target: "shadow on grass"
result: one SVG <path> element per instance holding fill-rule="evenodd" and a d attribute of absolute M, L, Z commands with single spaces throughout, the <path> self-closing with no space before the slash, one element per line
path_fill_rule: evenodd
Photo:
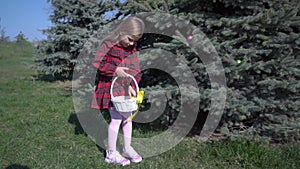
<path fill-rule="evenodd" d="M 69 117 L 68 122 L 74 125 L 75 125 L 74 132 L 75 135 L 81 134 L 85 134 L 83 135 L 87 136 L 87 134 L 82 127 L 79 121 L 76 113 L 72 113 Z"/>
<path fill-rule="evenodd" d="M 17 164 L 13 164 L 9 166 L 4 169 L 31 169 L 29 167 Z"/>
<path fill-rule="evenodd" d="M 83 135 L 91 138 L 96 144 L 96 146 L 100 153 L 105 157 L 105 148 L 107 147 L 108 129 L 108 122 L 110 121 L 110 117 L 108 111 L 99 112 L 98 110 L 92 111 L 90 110 L 86 112 L 75 112 L 70 115 L 68 121 L 71 124 L 75 125 L 74 132 L 75 135 Z M 133 123 L 133 127 L 139 131 L 139 133 L 143 136 L 149 137 L 164 131 L 169 128 L 158 123 L 147 124 Z M 187 136 L 187 137 L 191 137 L 195 135 L 200 134 L 202 128 L 205 122 L 207 116 L 206 112 L 202 114 L 199 114 L 193 128 Z M 117 145 L 120 149 L 121 145 L 119 138 L 117 141 Z"/>
<path fill-rule="evenodd" d="M 67 77 L 59 75 L 53 75 L 41 74 L 37 74 L 39 75 L 35 75 L 32 77 L 36 80 L 44 81 L 49 82 L 64 81 L 72 80 L 72 75 L 70 75 Z"/>
<path fill-rule="evenodd" d="M 165 131 L 171 126 L 172 126 L 177 119 L 177 116 L 176 119 L 175 117 L 173 122 L 171 122 L 163 118 L 162 119 L 160 118 L 166 115 L 162 114 L 161 117 L 159 117 L 153 121 L 149 123 L 133 123 L 135 129 L 136 127 L 141 133 L 146 134 L 150 132 L 151 133 L 152 132 L 157 133 Z M 208 112 L 199 112 L 197 115 L 197 117 L 194 122 L 194 123 L 191 127 L 190 131 L 187 133 L 187 137 L 192 137 L 198 135 L 200 135 L 203 127 L 204 127 L 206 120 L 208 116 Z M 183 123 L 181 124 L 179 123 L 175 124 L 179 127 L 183 127 L 190 126 L 190 124 Z"/>
<path fill-rule="evenodd" d="M 75 135 L 83 134 L 83 135 L 91 137 L 96 143 L 96 146 L 99 151 L 105 155 L 105 149 L 103 148 L 106 144 L 105 143 L 107 139 L 107 129 L 108 131 L 107 125 L 104 121 L 100 119 L 100 115 L 98 111 L 92 111 L 94 112 L 88 111 L 90 112 L 84 112 L 72 113 L 69 117 L 68 122 L 74 125 L 75 125 L 74 132 Z"/>

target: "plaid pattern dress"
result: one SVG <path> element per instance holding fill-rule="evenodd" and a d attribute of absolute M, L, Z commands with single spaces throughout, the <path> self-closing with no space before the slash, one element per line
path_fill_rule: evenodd
<path fill-rule="evenodd" d="M 97 68 L 97 74 L 95 82 L 96 82 L 96 88 L 93 95 L 91 103 L 91 108 L 102 110 L 107 109 L 114 106 L 111 101 L 110 90 L 111 84 L 113 79 L 116 75 L 115 71 L 117 67 L 126 67 L 130 69 L 125 72 L 135 77 L 137 84 L 140 80 L 140 69 L 137 56 L 136 49 L 136 44 L 132 46 L 125 48 L 115 45 L 113 45 L 109 42 L 104 42 L 100 45 L 100 49 L 96 55 L 92 65 Z M 124 78 L 119 78 L 115 81 L 113 91 L 113 95 L 116 96 L 124 95 L 128 95 L 128 86 L 131 85 L 135 90 L 136 86 L 130 77 Z"/>

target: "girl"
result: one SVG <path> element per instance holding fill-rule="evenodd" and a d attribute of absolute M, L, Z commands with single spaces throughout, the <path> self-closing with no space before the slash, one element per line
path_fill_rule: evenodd
<path fill-rule="evenodd" d="M 110 87 L 114 76 L 123 77 L 118 79 L 114 84 L 113 95 L 123 95 L 136 96 L 135 86 L 131 78 L 127 77 L 130 73 L 138 83 L 140 79 L 139 74 L 140 70 L 136 53 L 136 41 L 142 36 L 144 29 L 144 22 L 140 19 L 136 17 L 129 17 L 122 22 L 114 32 L 113 34 L 106 38 L 100 46 L 100 50 L 97 54 L 92 65 L 97 68 L 98 74 L 96 81 L 97 85 L 92 99 L 91 108 L 102 110 L 107 109 L 109 110 L 111 121 L 108 128 L 108 148 L 106 152 L 106 156 L 105 161 L 109 163 L 116 163 L 124 166 L 130 164 L 130 161 L 122 156 L 120 154 L 116 149 L 116 143 L 120 125 L 122 124 L 123 136 L 124 137 L 123 154 L 130 158 L 132 162 L 138 163 L 142 161 L 142 157 L 131 147 L 132 123 L 126 120 L 131 114 L 133 112 L 118 112 L 112 105 L 110 93 Z"/>

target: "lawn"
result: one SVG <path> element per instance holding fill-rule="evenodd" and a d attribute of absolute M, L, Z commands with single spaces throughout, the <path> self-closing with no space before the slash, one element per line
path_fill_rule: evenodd
<path fill-rule="evenodd" d="M 34 63 L 34 49 L 32 44 L 22 43 L 11 43 L 0 43 L 0 67 L 1 65 L 0 87 L 0 168 L 9 169 L 17 168 L 20 169 L 32 169 L 36 168 L 43 169 L 60 169 L 67 168 L 65 169 L 124 168 L 160 168 L 165 169 L 172 168 L 186 168 L 190 169 L 197 168 L 261 168 L 296 169 L 300 168 L 300 147 L 298 144 L 278 145 L 270 145 L 245 140 L 233 141 L 224 140 L 201 143 L 192 137 L 187 137 L 179 144 L 170 150 L 157 156 L 144 159 L 143 163 L 122 167 L 117 165 L 105 164 L 103 155 L 97 148 L 96 144 L 92 139 L 81 132 L 78 132 L 78 124 L 74 120 L 74 111 L 71 92 L 70 93 L 71 83 L 58 81 L 53 82 L 36 80 L 33 76 L 37 74 L 33 67 Z M 148 133 L 139 133 L 140 129 L 136 129 L 132 132 L 140 137 Z"/>

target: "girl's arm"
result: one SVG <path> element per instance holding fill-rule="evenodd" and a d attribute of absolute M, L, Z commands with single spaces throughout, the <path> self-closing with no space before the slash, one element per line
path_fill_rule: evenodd
<path fill-rule="evenodd" d="M 98 71 L 101 75 L 110 76 L 114 76 L 115 72 L 117 68 L 117 64 L 111 61 L 107 57 L 106 53 L 107 53 L 109 49 L 107 45 L 108 44 L 102 43 L 100 47 L 100 49 L 96 55 L 94 60 L 92 64 L 94 67 L 98 69 Z"/>
<path fill-rule="evenodd" d="M 134 76 L 134 77 L 138 84 L 140 80 L 140 68 L 138 59 L 137 54 L 138 53 L 134 53 L 130 58 L 130 62 L 128 71 L 126 72 L 129 74 L 133 76 Z M 134 89 L 136 88 L 135 84 L 132 79 L 128 77 L 126 80 L 127 80 L 127 83 L 125 84 L 130 84 L 130 87 L 131 85 Z"/>
<path fill-rule="evenodd" d="M 138 84 L 140 80 L 140 67 L 138 58 L 138 54 L 136 50 L 136 45 L 135 43 L 134 50 L 133 49 L 134 53 L 131 55 L 129 63 L 129 70 L 127 71 L 128 73 L 129 74 L 135 77 L 135 78 Z M 133 83 L 134 82 L 130 83 L 133 84 Z"/>

